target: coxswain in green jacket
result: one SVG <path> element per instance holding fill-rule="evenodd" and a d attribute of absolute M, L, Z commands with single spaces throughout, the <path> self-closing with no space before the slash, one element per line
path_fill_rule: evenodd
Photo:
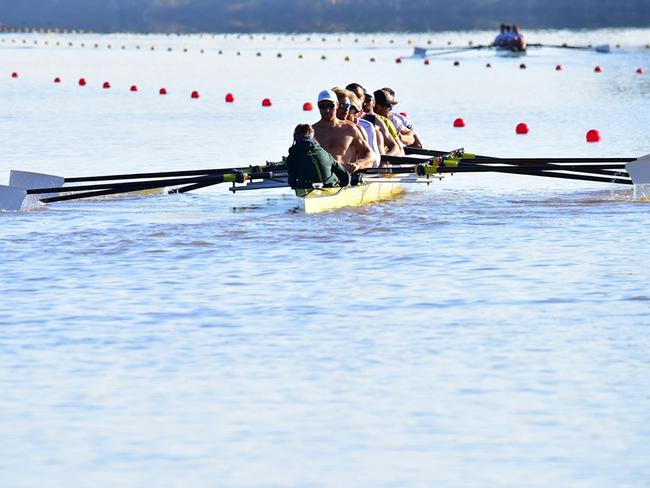
<path fill-rule="evenodd" d="M 294 189 L 312 189 L 315 185 L 325 187 L 344 187 L 349 185 L 351 178 L 349 172 L 326 151 L 320 145 L 314 138 L 314 130 L 310 124 L 299 124 L 294 131 L 294 143 L 289 149 L 289 154 L 286 160 L 289 186 Z"/>

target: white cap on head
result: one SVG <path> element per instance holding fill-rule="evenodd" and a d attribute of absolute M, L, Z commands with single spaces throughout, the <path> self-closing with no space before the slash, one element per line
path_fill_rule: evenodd
<path fill-rule="evenodd" d="M 338 103 L 338 99 L 336 95 L 333 91 L 329 90 L 323 90 L 318 94 L 318 98 L 317 103 L 319 103 L 322 101 L 330 101 L 334 103 L 335 105 Z"/>

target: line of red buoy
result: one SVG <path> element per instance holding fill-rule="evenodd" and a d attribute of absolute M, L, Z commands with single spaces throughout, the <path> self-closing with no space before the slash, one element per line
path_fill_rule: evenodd
<path fill-rule="evenodd" d="M 595 143 L 601 141 L 601 135 L 599 131 L 595 129 L 590 129 L 586 134 L 586 141 L 590 143 Z M 524 122 L 521 122 L 516 125 L 515 130 L 516 135 L 525 135 L 529 134 L 530 130 L 528 124 Z M 453 128 L 463 128 L 467 126 L 463 118 L 456 118 L 453 122 Z"/>

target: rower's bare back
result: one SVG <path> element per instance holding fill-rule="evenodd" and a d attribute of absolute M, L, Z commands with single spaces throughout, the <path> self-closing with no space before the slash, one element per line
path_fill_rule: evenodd
<path fill-rule="evenodd" d="M 356 143 L 356 138 L 357 134 L 353 125 L 348 123 L 341 123 L 334 126 L 326 126 L 317 122 L 313 127 L 315 131 L 315 137 L 319 144 L 335 158 L 339 162 L 343 164 L 351 163 L 357 161 L 359 154 L 359 150 Z"/>

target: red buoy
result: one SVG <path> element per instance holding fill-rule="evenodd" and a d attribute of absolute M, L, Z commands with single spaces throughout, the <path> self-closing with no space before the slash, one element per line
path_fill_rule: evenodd
<path fill-rule="evenodd" d="M 61 81 L 60 77 L 55 77 L 54 79 L 54 83 L 61 83 Z"/>
<path fill-rule="evenodd" d="M 166 88 L 162 87 L 164 88 L 160 88 L 159 93 L 161 95 L 167 95 L 167 91 Z"/>
<path fill-rule="evenodd" d="M 519 66 L 520 69 L 526 69 L 527 67 L 525 63 L 521 63 Z"/>
<path fill-rule="evenodd" d="M 596 66 L 594 69 L 595 74 L 596 73 L 600 73 L 602 72 L 602 68 L 600 66 Z"/>
<path fill-rule="evenodd" d="M 109 82 L 107 81 L 105 81 L 102 86 L 103 89 L 107 89 L 111 88 L 111 86 Z"/>
<path fill-rule="evenodd" d="M 516 127 L 516 134 L 523 135 L 528 134 L 529 132 L 529 128 L 527 124 L 523 122 L 520 122 Z"/>
<path fill-rule="evenodd" d="M 563 68 L 562 65 L 558 64 L 557 66 L 556 64 L 555 70 L 558 71 L 562 71 Z"/>
<path fill-rule="evenodd" d="M 225 97 L 225 102 L 228 103 L 233 103 L 235 100 L 235 98 L 233 94 L 231 93 L 227 93 Z"/>
<path fill-rule="evenodd" d="M 265 98 L 264 100 L 263 98 L 262 105 L 264 107 L 268 107 L 272 106 L 272 103 L 270 99 L 269 98 Z"/>
<path fill-rule="evenodd" d="M 492 67 L 491 63 L 487 63 L 485 67 L 487 68 L 491 68 Z"/>
<path fill-rule="evenodd" d="M 18 78 L 18 73 L 16 72 L 12 72 L 11 77 L 14 78 Z"/>
<path fill-rule="evenodd" d="M 399 57 L 398 58 L 397 57 L 395 61 L 397 64 L 401 64 L 402 63 L 402 59 Z"/>
<path fill-rule="evenodd" d="M 313 105 L 309 102 L 305 102 L 303 105 L 303 111 L 312 111 L 313 109 Z"/>
<path fill-rule="evenodd" d="M 644 74 L 644 69 L 642 67 L 638 67 L 640 68 L 637 68 L 636 73 L 642 75 L 640 74 Z"/>
<path fill-rule="evenodd" d="M 197 91 L 192 91 L 191 93 L 191 97 L 192 99 L 196 99 L 200 98 L 199 92 Z"/>
<path fill-rule="evenodd" d="M 586 134 L 586 141 L 590 143 L 595 143 L 600 142 L 601 138 L 601 136 L 599 131 L 595 129 L 590 129 Z"/>
<path fill-rule="evenodd" d="M 79 86 L 84 86 L 86 85 L 86 81 L 85 78 L 80 78 L 78 82 Z"/>
<path fill-rule="evenodd" d="M 454 61 L 453 65 L 455 66 L 459 66 L 460 64 L 461 63 L 457 60 L 455 61 Z"/>
<path fill-rule="evenodd" d="M 138 87 L 136 85 L 132 85 L 130 88 L 131 93 L 132 92 L 136 92 L 138 91 Z"/>
<path fill-rule="evenodd" d="M 456 118 L 453 123 L 453 127 L 458 128 L 466 127 L 465 126 L 465 121 L 462 119 L 464 118 Z"/>

